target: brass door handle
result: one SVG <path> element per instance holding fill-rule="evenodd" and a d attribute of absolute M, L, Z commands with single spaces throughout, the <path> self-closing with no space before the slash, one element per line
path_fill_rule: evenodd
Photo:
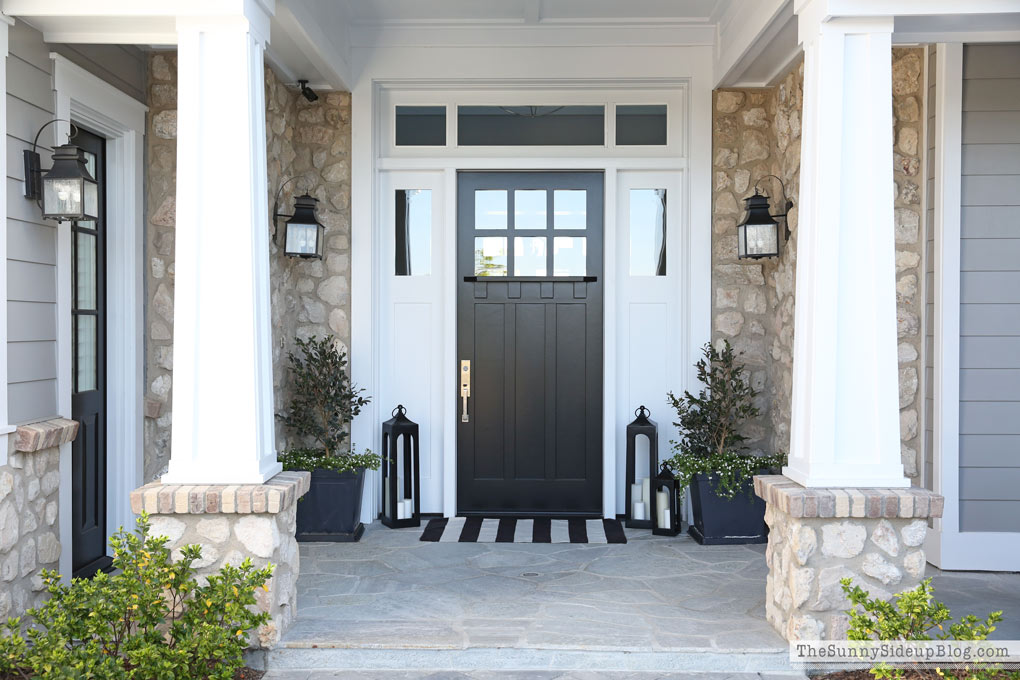
<path fill-rule="evenodd" d="M 471 369 L 471 364 L 470 360 L 462 360 L 460 371 L 460 394 L 462 402 L 462 407 L 461 422 L 466 423 L 470 421 L 468 410 L 468 401 L 471 391 L 470 379 Z"/>

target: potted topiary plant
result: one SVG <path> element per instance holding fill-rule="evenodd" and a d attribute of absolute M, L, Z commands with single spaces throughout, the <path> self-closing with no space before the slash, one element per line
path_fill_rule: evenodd
<path fill-rule="evenodd" d="M 349 425 L 371 399 L 352 383 L 347 372 L 347 356 L 330 336 L 320 339 L 313 337 L 308 340 L 295 340 L 299 354 L 289 353 L 293 397 L 287 410 L 280 418 L 299 443 L 279 456 L 285 470 L 305 470 L 311 472 L 311 489 L 297 505 L 297 540 L 344 542 L 359 540 L 364 531 L 360 516 L 366 469 L 378 469 L 381 459 L 369 450 L 358 454 L 348 441 Z"/>
<path fill-rule="evenodd" d="M 724 340 L 721 351 L 707 343 L 703 349 L 703 358 L 696 363 L 698 379 L 704 386 L 696 397 L 686 390 L 680 398 L 670 392 L 667 398 L 677 412 L 679 440 L 671 442 L 675 455 L 666 462 L 677 477 L 680 489 L 690 486 L 693 521 L 688 532 L 701 544 L 765 543 L 767 539 L 767 528 L 764 521 L 765 503 L 753 494 L 753 476 L 765 470 L 780 467 L 786 462 L 785 454 L 752 455 L 743 444 L 747 439 L 741 432 L 741 425 L 760 414 L 753 402 L 758 393 L 745 379 L 743 366 L 736 363 L 733 348 Z"/>

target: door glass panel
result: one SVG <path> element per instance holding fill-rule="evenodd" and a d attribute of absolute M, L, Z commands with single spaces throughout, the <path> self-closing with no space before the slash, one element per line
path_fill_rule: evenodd
<path fill-rule="evenodd" d="M 514 276 L 546 276 L 546 237 L 515 237 L 514 250 Z"/>
<path fill-rule="evenodd" d="M 514 194 L 514 227 L 519 230 L 526 229 L 547 229 L 547 192 L 543 190 L 516 190 Z"/>
<path fill-rule="evenodd" d="M 508 194 L 507 190 L 476 190 L 475 195 L 475 230 L 507 229 L 507 211 Z"/>
<path fill-rule="evenodd" d="M 507 275 L 507 237 L 475 237 L 474 263 L 475 276 L 483 276 L 490 277 Z"/>
<path fill-rule="evenodd" d="M 97 385 L 97 317 L 93 315 L 77 315 L 76 320 L 75 338 L 76 344 L 76 392 L 83 392 L 96 389 Z"/>
<path fill-rule="evenodd" d="M 587 212 L 586 199 L 587 192 L 583 190 L 555 190 L 554 195 L 554 229 L 585 229 Z"/>
<path fill-rule="evenodd" d="M 554 276 L 586 276 L 586 237 L 558 237 L 554 237 Z"/>
<path fill-rule="evenodd" d="M 76 239 L 75 260 L 76 280 L 75 284 L 76 306 L 78 310 L 96 310 L 97 277 L 96 266 L 96 237 L 91 234 L 79 232 L 75 234 Z"/>
<path fill-rule="evenodd" d="M 395 146 L 446 146 L 446 106 L 395 106 Z"/>
<path fill-rule="evenodd" d="M 631 189 L 629 193 L 630 203 L 629 214 L 630 276 L 666 276 L 666 191 L 662 189 Z"/>
<path fill-rule="evenodd" d="M 395 274 L 399 276 L 423 276 L 431 274 L 431 235 L 432 201 L 431 190 L 419 190 L 409 189 L 395 191 L 395 237 L 396 251 Z"/>
<path fill-rule="evenodd" d="M 617 105 L 616 110 L 616 145 L 665 145 L 667 141 L 667 105 Z"/>
<path fill-rule="evenodd" d="M 458 145 L 465 146 L 599 146 L 604 145 L 605 107 L 601 105 L 588 105 L 544 106 L 458 106 Z"/>
<path fill-rule="evenodd" d="M 86 151 L 83 152 L 84 155 L 86 168 L 93 179 L 98 179 L 96 176 L 96 157 L 93 153 Z"/>

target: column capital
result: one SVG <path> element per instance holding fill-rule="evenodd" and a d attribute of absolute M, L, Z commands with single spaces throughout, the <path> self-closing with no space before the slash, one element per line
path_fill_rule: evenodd
<path fill-rule="evenodd" d="M 891 34 L 894 29 L 894 17 L 890 15 L 860 16 L 861 15 L 847 16 L 840 14 L 841 8 L 832 0 L 797 0 L 794 10 L 798 21 L 798 40 L 801 45 L 812 42 L 817 36 L 826 33 L 852 34 L 885 33 Z"/>

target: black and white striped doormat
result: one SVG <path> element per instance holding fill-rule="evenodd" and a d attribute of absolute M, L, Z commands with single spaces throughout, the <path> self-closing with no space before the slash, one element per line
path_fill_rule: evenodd
<path fill-rule="evenodd" d="M 488 519 L 479 517 L 430 519 L 419 540 L 427 542 L 529 543 L 566 543 L 621 544 L 627 543 L 622 524 L 618 519 L 589 520 L 581 519 L 556 520 L 547 518 L 529 519 Z"/>

